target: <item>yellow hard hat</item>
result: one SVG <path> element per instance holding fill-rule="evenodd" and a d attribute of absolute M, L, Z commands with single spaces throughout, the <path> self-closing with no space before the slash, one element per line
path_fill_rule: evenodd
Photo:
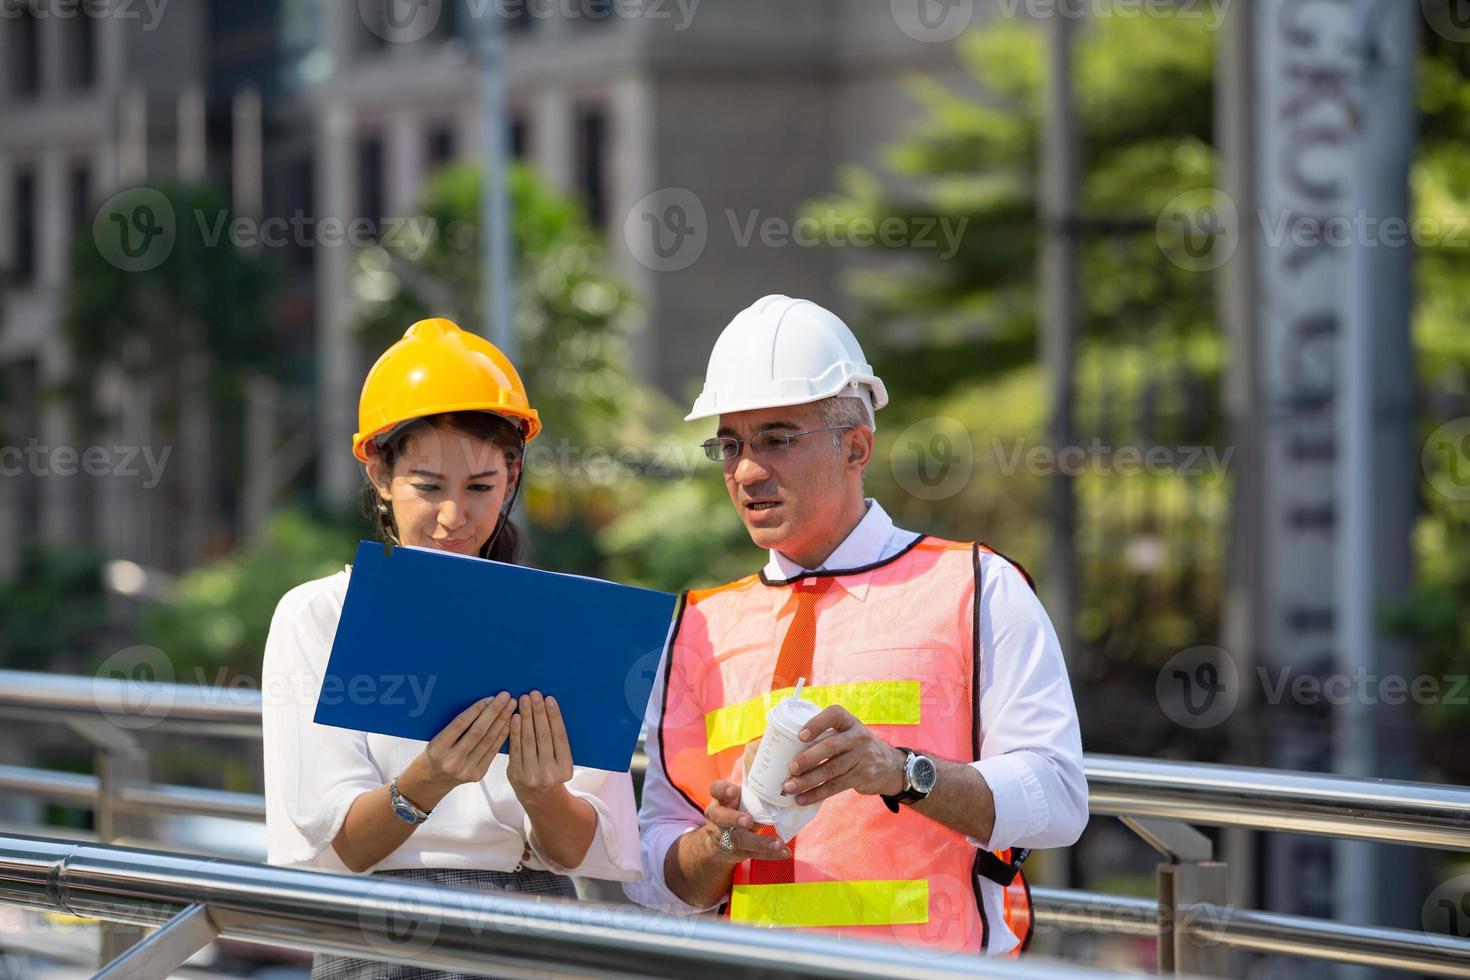
<path fill-rule="evenodd" d="M 402 422 L 436 414 L 461 411 L 485 411 L 499 414 L 518 424 L 527 443 L 542 430 L 538 413 L 530 405 L 521 378 L 509 359 L 486 339 L 465 331 L 448 319 L 434 318 L 417 322 L 377 360 L 364 381 L 359 404 L 359 430 L 353 437 L 353 452 L 357 459 L 367 462 L 369 442 Z"/>

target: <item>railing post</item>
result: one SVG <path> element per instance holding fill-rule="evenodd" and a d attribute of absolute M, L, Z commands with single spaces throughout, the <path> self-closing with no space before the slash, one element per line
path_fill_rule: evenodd
<path fill-rule="evenodd" d="M 1158 953 L 1159 974 L 1202 976 L 1226 976 L 1228 952 L 1223 944 L 1197 936 L 1190 927 L 1200 915 L 1219 916 L 1226 908 L 1227 866 L 1224 862 L 1203 861 L 1160 864 L 1158 868 L 1159 913 L 1161 926 Z"/>
<path fill-rule="evenodd" d="M 146 750 L 134 735 L 104 719 L 70 719 L 69 726 L 93 745 L 96 772 L 98 777 L 98 795 L 94 810 L 94 829 L 99 843 L 113 843 L 123 835 L 124 819 L 119 810 L 120 788 L 125 784 L 146 785 L 149 781 L 149 762 Z M 104 968 L 145 937 L 146 927 L 105 920 L 100 926 L 99 966 Z"/>
<path fill-rule="evenodd" d="M 1157 962 L 1160 975 L 1224 976 L 1227 971 L 1227 950 L 1223 945 L 1194 935 L 1190 927 L 1197 916 L 1205 914 L 1217 915 L 1227 908 L 1228 866 L 1223 862 L 1213 861 L 1213 842 L 1204 834 L 1183 822 L 1154 818 L 1124 816 L 1120 820 L 1169 860 L 1157 868 L 1159 932 Z"/>

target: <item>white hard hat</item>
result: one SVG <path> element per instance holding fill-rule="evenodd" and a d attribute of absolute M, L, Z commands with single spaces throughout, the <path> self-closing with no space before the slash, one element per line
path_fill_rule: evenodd
<path fill-rule="evenodd" d="M 888 403 L 886 388 L 866 360 L 856 338 L 840 318 L 815 303 L 782 295 L 768 295 L 737 315 L 722 332 L 711 353 L 704 387 L 686 422 L 742 411 L 804 404 L 839 395 L 861 398 L 869 408 L 869 417 Z"/>

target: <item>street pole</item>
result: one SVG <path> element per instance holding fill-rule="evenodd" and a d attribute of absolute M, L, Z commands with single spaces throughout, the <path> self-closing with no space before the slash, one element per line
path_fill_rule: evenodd
<path fill-rule="evenodd" d="M 484 168 L 481 223 L 483 228 L 484 306 L 486 321 L 481 330 L 513 363 L 517 355 L 515 328 L 516 305 L 513 289 L 513 251 L 511 206 L 508 182 L 509 161 L 507 91 L 505 74 L 506 52 L 504 26 L 498 4 L 485 4 L 476 32 L 481 73 Z"/>
<path fill-rule="evenodd" d="M 1050 398 L 1046 438 L 1055 452 L 1075 444 L 1075 355 L 1080 307 L 1078 252 L 1080 149 L 1073 85 L 1074 12 L 1055 12 L 1047 21 L 1047 82 L 1043 114 L 1040 210 L 1040 344 Z M 1075 671 L 1079 655 L 1076 616 L 1079 593 L 1075 490 L 1072 476 L 1058 472 L 1049 480 L 1048 519 L 1051 531 L 1049 559 L 1044 580 L 1048 611 L 1069 664 Z"/>

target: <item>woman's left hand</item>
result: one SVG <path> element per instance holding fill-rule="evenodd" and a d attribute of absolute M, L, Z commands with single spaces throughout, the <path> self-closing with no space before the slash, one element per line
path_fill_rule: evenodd
<path fill-rule="evenodd" d="M 560 789 L 572 778 L 573 768 L 567 732 L 558 706 L 554 698 L 544 698 L 537 690 L 519 698 L 518 711 L 511 719 L 507 776 L 518 799 L 525 803 Z"/>

